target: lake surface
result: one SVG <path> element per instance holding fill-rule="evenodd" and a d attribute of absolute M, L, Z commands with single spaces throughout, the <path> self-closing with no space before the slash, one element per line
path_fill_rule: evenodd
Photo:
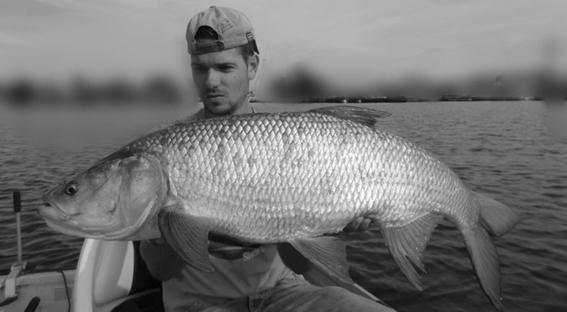
<path fill-rule="evenodd" d="M 512 231 L 497 239 L 496 244 L 500 255 L 504 303 L 508 311 L 567 311 L 567 143 L 554 140 L 547 132 L 543 120 L 545 106 L 538 102 L 433 102 L 425 103 L 360 104 L 393 113 L 379 123 L 382 127 L 409 139 L 429 150 L 452 168 L 472 190 L 485 193 L 515 209 L 523 219 Z M 16 259 L 15 222 L 9 189 L 16 188 L 22 191 L 24 259 L 38 270 L 71 268 L 75 266 L 82 240 L 56 233 L 47 228 L 33 210 L 40 202 L 41 194 L 70 173 L 87 167 L 116 148 L 141 135 L 189 114 L 195 108 L 141 108 L 46 111 L 38 110 L 10 111 L 0 107 L 0 270 L 7 270 Z M 421 276 L 425 288 L 422 293 L 412 288 L 386 250 L 379 231 L 348 236 L 351 274 L 358 283 L 400 311 L 494 311 L 476 279 L 461 234 L 448 222 L 443 222 L 436 230 L 425 252 L 424 261 L 428 273 Z M 320 105 L 255 104 L 258 111 L 303 110 Z"/>

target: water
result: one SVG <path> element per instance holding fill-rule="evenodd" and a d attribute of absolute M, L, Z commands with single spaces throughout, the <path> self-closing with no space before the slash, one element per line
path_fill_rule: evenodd
<path fill-rule="evenodd" d="M 555 141 L 548 136 L 543 122 L 544 104 L 535 102 L 435 102 L 426 103 L 367 104 L 393 114 L 380 122 L 382 126 L 425 147 L 454 169 L 473 190 L 483 192 L 513 208 L 521 214 L 523 220 L 512 231 L 497 239 L 496 243 L 500 254 L 503 294 L 507 311 L 567 311 L 567 144 Z M 183 108 L 165 110 L 137 109 L 53 112 L 31 111 L 23 113 L 0 110 L 0 270 L 6 270 L 16 257 L 14 216 L 11 212 L 11 195 L 6 189 L 17 188 L 22 190 L 24 257 L 36 270 L 74 268 L 82 240 L 58 234 L 47 228 L 33 210 L 43 192 L 64 176 L 78 169 L 87 167 L 94 161 L 139 135 L 188 114 L 191 109 Z M 492 311 L 491 306 L 476 280 L 461 236 L 450 223 L 444 222 L 437 228 L 425 252 L 424 260 L 428 273 L 421 276 L 426 290 L 420 292 L 412 288 L 386 250 L 379 233 L 361 233 L 349 237 L 349 259 L 352 265 L 351 274 L 356 281 L 400 311 Z M 258 111 L 305 110 L 305 105 L 270 105 L 257 105 Z"/>

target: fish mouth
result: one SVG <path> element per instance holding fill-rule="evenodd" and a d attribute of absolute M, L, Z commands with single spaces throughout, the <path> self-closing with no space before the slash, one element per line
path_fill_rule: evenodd
<path fill-rule="evenodd" d="M 44 203 L 38 207 L 37 212 L 44 220 L 49 227 L 64 234 L 86 238 L 109 240 L 119 240 L 130 235 L 131 234 L 136 231 L 139 225 L 132 227 L 122 227 L 110 226 L 107 224 L 86 224 L 80 217 L 84 214 L 80 212 L 70 214 L 62 209 L 56 204 L 48 200 L 44 200 Z"/>
<path fill-rule="evenodd" d="M 44 218 L 56 221 L 60 221 L 69 222 L 74 217 L 81 214 L 80 213 L 70 214 L 61 209 L 60 207 L 52 202 L 44 200 L 43 204 L 39 206 L 38 211 L 39 215 Z"/>
<path fill-rule="evenodd" d="M 49 202 L 44 202 L 38 209 L 38 213 L 45 221 L 48 226 L 56 230 L 68 235 L 90 238 L 100 239 L 105 237 L 104 232 L 107 227 L 101 226 L 82 226 L 74 217 L 81 215 L 81 213 L 69 214 L 62 210 L 61 208 L 54 204 Z"/>
<path fill-rule="evenodd" d="M 105 239 L 104 233 L 102 231 L 92 232 L 85 231 L 77 224 L 71 220 L 71 222 L 65 221 L 60 221 L 47 218 L 46 217 L 45 221 L 48 226 L 52 229 L 61 233 L 68 235 L 86 238 L 101 239 Z"/>
<path fill-rule="evenodd" d="M 39 207 L 38 212 L 42 217 L 48 221 L 63 223 L 67 224 L 69 226 L 84 230 L 84 231 L 95 232 L 104 231 L 108 226 L 88 225 L 81 225 L 77 222 L 75 218 L 83 214 L 81 212 L 72 214 L 67 213 L 57 206 L 49 202 L 45 202 L 44 204 Z"/>

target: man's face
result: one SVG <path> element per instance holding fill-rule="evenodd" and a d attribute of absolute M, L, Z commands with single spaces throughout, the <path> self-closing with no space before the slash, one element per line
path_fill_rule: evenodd
<path fill-rule="evenodd" d="M 214 114 L 229 114 L 237 110 L 244 102 L 249 91 L 249 81 L 255 77 L 257 66 L 257 56 L 248 57 L 246 61 L 237 48 L 221 51 L 191 56 L 191 62 L 193 78 L 195 84 L 198 92 L 207 110 Z"/>

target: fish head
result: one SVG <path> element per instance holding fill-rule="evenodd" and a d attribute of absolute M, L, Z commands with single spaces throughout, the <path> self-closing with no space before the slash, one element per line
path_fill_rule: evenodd
<path fill-rule="evenodd" d="M 98 239 L 116 240 L 144 239 L 158 237 L 157 221 L 151 219 L 157 215 L 157 211 L 163 204 L 166 192 L 166 184 L 159 160 L 156 156 L 119 151 L 100 161 L 92 167 L 55 187 L 44 195 L 44 203 L 39 209 L 39 213 L 50 227 L 65 234 Z"/>

